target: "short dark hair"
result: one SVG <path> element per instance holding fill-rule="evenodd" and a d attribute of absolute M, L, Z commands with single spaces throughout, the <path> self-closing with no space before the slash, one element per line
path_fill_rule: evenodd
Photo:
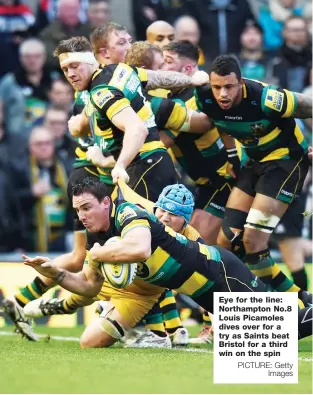
<path fill-rule="evenodd" d="M 184 57 L 193 60 L 197 63 L 198 63 L 199 57 L 199 48 L 194 44 L 187 40 L 183 40 L 179 41 L 174 41 L 170 43 L 163 47 L 163 51 L 167 51 L 174 52 L 180 57 Z"/>
<path fill-rule="evenodd" d="M 90 43 L 88 39 L 86 37 L 80 36 L 75 36 L 77 37 L 72 37 L 69 39 L 60 41 L 52 54 L 56 57 L 64 53 L 71 52 L 92 52 L 92 48 Z"/>
<path fill-rule="evenodd" d="M 238 59 L 233 55 L 221 55 L 217 57 L 216 57 L 213 62 L 211 68 L 210 73 L 214 72 L 220 76 L 226 76 L 234 72 L 238 80 L 239 81 L 242 77 L 240 66 Z"/>
<path fill-rule="evenodd" d="M 111 194 L 109 188 L 109 186 L 102 182 L 100 180 L 93 177 L 86 177 L 72 187 L 72 196 L 79 196 L 83 194 L 84 193 L 89 193 L 96 197 L 99 202 L 100 202 L 106 197 L 110 197 L 111 199 Z"/>

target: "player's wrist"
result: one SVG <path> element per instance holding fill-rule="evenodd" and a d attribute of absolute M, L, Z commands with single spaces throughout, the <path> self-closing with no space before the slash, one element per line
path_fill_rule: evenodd
<path fill-rule="evenodd" d="M 54 281 L 58 284 L 60 284 L 64 279 L 66 275 L 66 271 L 64 270 L 59 270 L 58 273 L 51 279 Z"/>

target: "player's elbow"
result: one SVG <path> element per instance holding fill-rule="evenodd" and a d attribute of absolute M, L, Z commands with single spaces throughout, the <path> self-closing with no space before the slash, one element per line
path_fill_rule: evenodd
<path fill-rule="evenodd" d="M 136 130 L 139 135 L 145 140 L 149 133 L 147 128 L 143 122 L 138 122 L 136 126 Z"/>
<path fill-rule="evenodd" d="M 199 118 L 199 130 L 197 131 L 204 133 L 212 128 L 212 123 L 209 118 L 208 118 L 206 114 L 202 113 L 200 113 L 198 114 Z"/>
<path fill-rule="evenodd" d="M 134 255 L 133 260 L 135 262 L 142 262 L 147 260 L 151 255 L 151 245 L 144 243 L 140 243 L 136 248 L 134 251 Z"/>

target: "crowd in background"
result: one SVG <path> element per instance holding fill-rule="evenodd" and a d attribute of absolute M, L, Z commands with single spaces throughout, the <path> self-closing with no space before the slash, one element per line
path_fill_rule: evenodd
<path fill-rule="evenodd" d="M 67 129 L 67 122 L 71 114 L 74 97 L 72 89 L 64 78 L 58 64 L 58 59 L 53 57 L 53 51 L 58 42 L 71 36 L 89 36 L 93 30 L 111 20 L 110 6 L 115 0 L 33 0 L 0 0 L 0 226 L 0 253 L 21 249 L 27 251 L 66 251 L 66 236 L 72 230 L 72 214 L 66 191 L 67 180 L 75 157 L 75 143 Z M 305 0 L 133 0 L 131 17 L 134 25 L 134 40 L 146 40 L 146 28 L 155 20 L 165 20 L 174 26 L 176 40 L 187 39 L 198 45 L 202 55 L 202 68 L 207 71 L 215 56 L 225 53 L 234 53 L 240 60 L 244 77 L 255 79 L 281 86 L 290 90 L 312 95 L 312 1 Z M 299 124 L 307 139 L 311 145 L 312 119 Z"/>

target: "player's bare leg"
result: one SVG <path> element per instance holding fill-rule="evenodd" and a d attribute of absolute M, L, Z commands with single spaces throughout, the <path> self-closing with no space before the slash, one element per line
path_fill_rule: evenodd
<path fill-rule="evenodd" d="M 192 219 L 190 225 L 197 229 L 205 243 L 209 245 L 217 244 L 217 239 L 222 223 L 222 219 L 207 212 L 203 210 L 197 209 L 193 213 Z"/>

